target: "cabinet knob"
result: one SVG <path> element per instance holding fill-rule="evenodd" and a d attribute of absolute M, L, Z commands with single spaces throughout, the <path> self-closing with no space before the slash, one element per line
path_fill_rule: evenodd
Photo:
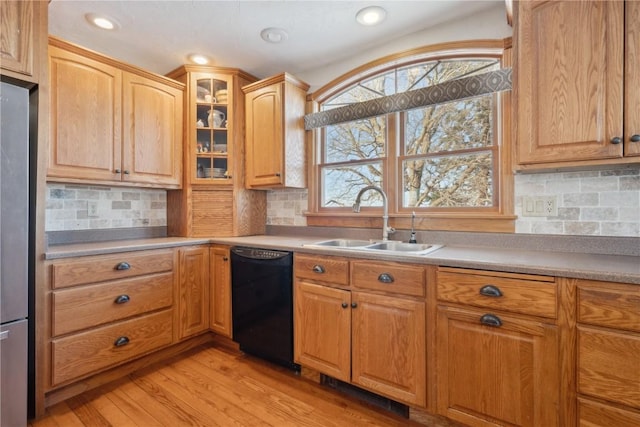
<path fill-rule="evenodd" d="M 319 265 L 314 265 L 314 268 L 313 266 L 312 271 L 316 273 L 321 274 L 325 273 L 325 270 L 323 266 Z"/>
<path fill-rule="evenodd" d="M 382 283 L 389 284 L 394 282 L 394 279 L 392 275 L 388 273 L 383 273 L 378 276 L 378 281 Z"/>
<path fill-rule="evenodd" d="M 610 142 L 613 144 L 620 144 L 622 142 L 622 138 L 618 137 L 613 137 Z"/>
<path fill-rule="evenodd" d="M 630 139 L 631 142 L 640 142 L 640 134 L 635 134 L 631 136 Z"/>
<path fill-rule="evenodd" d="M 114 346 L 117 347 L 121 347 L 126 345 L 130 342 L 129 338 L 125 336 L 121 336 L 114 341 Z"/>
<path fill-rule="evenodd" d="M 279 173 L 275 173 L 276 178 L 277 177 L 280 177 L 281 175 L 281 173 L 277 172 Z"/>
<path fill-rule="evenodd" d="M 118 270 L 129 270 L 131 267 L 129 263 L 125 262 L 121 262 L 115 266 L 115 269 Z"/>
<path fill-rule="evenodd" d="M 345 309 L 350 305 L 346 302 L 342 302 L 341 306 L 342 306 L 343 309 Z"/>
<path fill-rule="evenodd" d="M 125 170 L 122 172 L 126 175 L 130 174 L 130 171 L 129 170 Z"/>
<path fill-rule="evenodd" d="M 357 309 L 358 304 L 356 302 L 352 302 L 351 305 L 351 307 L 355 309 L 356 307 Z"/>
<path fill-rule="evenodd" d="M 480 319 L 480 323 L 487 326 L 496 327 L 501 327 L 502 323 L 501 319 L 497 316 L 492 314 L 484 314 Z"/>
<path fill-rule="evenodd" d="M 484 285 L 479 291 L 480 295 L 497 298 L 498 297 L 502 297 L 503 295 L 500 289 L 497 287 L 493 285 Z"/>
<path fill-rule="evenodd" d="M 222 258 L 224 262 L 225 261 L 228 261 L 228 256 L 227 258 L 226 256 Z"/>
<path fill-rule="evenodd" d="M 122 304 L 126 303 L 130 301 L 130 297 L 128 295 L 124 294 L 122 295 L 120 295 L 114 300 L 115 304 Z"/>
<path fill-rule="evenodd" d="M 115 169 L 115 171 L 114 172 L 118 174 L 122 173 L 121 172 L 121 170 L 119 169 Z"/>

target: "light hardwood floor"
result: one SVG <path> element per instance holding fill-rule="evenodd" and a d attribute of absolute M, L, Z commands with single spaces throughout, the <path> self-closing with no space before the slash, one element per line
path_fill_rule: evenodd
<path fill-rule="evenodd" d="M 170 359 L 161 365 L 150 367 L 94 390 L 90 391 L 48 408 L 45 417 L 30 423 L 29 427 L 124 426 L 150 427 L 155 426 L 337 426 L 450 426 L 446 420 L 427 417 L 415 421 L 402 418 L 320 385 L 313 380 L 222 346 L 207 345 L 196 348 L 184 355 Z"/>

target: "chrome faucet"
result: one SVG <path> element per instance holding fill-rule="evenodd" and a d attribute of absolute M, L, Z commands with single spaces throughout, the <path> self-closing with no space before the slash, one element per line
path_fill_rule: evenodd
<path fill-rule="evenodd" d="M 378 192 L 382 196 L 383 202 L 383 213 L 382 220 L 383 218 L 382 240 L 387 241 L 390 233 L 394 233 L 395 229 L 391 227 L 388 227 L 388 199 L 386 195 L 382 189 L 376 186 L 370 185 L 365 187 L 360 190 L 353 205 L 353 212 L 358 213 L 360 212 L 360 203 L 362 194 L 369 190 L 373 190 Z"/>

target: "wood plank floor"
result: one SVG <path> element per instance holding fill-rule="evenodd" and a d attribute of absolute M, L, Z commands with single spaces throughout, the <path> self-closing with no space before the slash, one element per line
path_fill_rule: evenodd
<path fill-rule="evenodd" d="M 224 347 L 207 345 L 195 349 L 184 355 L 170 359 L 161 365 L 151 367 L 48 408 L 44 417 L 30 423 L 29 427 L 138 426 L 142 427 L 161 426 L 334 426 L 420 426 L 441 427 L 457 425 L 438 418 L 426 416 L 419 420 L 408 420 L 377 408 L 361 401 L 325 387 L 312 380 L 252 357 Z"/>

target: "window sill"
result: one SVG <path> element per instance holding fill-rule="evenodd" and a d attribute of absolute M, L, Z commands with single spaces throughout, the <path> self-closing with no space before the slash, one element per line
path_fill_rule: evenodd
<path fill-rule="evenodd" d="M 433 213 L 416 216 L 414 226 L 416 230 L 464 231 L 472 232 L 490 232 L 511 233 L 515 232 L 515 221 L 518 216 L 493 213 Z M 317 213 L 305 212 L 308 226 L 344 227 L 363 228 L 382 228 L 382 219 L 380 213 Z M 411 230 L 411 215 L 397 215 L 389 214 L 389 226 L 399 229 Z"/>

